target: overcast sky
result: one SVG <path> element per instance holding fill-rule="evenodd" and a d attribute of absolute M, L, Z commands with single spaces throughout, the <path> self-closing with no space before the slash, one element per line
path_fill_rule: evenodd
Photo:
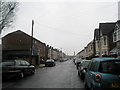
<path fill-rule="evenodd" d="M 26 33 L 31 35 L 31 21 L 34 20 L 34 37 L 39 40 L 45 43 L 54 47 L 55 48 L 62 49 L 66 54 L 73 55 L 74 51 L 77 53 L 83 49 L 89 42 L 93 40 L 94 29 L 99 27 L 99 23 L 102 22 L 116 22 L 118 19 L 118 5 L 117 1 L 119 0 L 104 0 L 101 2 L 102 0 L 93 0 L 88 2 L 87 0 L 48 0 L 50 1 L 46 0 L 20 0 L 20 2 L 17 13 L 15 14 L 17 15 L 16 19 L 13 24 L 13 26 L 5 29 L 2 34 L 3 36 L 9 32 L 12 32 L 17 30 L 21 30 L 25 32 Z"/>

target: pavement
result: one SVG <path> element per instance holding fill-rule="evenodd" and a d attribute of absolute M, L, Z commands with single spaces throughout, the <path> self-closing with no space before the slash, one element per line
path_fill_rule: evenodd
<path fill-rule="evenodd" d="M 45 67 L 45 64 L 41 64 L 37 66 L 36 65 L 36 69 L 40 68 Z"/>

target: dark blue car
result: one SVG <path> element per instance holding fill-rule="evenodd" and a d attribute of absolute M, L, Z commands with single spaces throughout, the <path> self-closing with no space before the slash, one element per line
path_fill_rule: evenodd
<path fill-rule="evenodd" d="M 35 66 L 34 66 L 25 60 L 20 59 L 18 60 L 10 60 L 4 61 L 0 63 L 0 68 L 2 68 L 2 78 L 5 79 L 13 77 L 18 77 L 22 79 L 22 77 L 23 79 L 25 75 L 33 75 L 35 72 Z"/>
<path fill-rule="evenodd" d="M 87 72 L 85 74 L 85 80 L 84 82 L 86 87 L 91 88 L 89 89 L 94 90 L 100 88 L 120 88 L 120 59 L 112 58 L 93 58 L 89 64 L 88 67 Z"/>

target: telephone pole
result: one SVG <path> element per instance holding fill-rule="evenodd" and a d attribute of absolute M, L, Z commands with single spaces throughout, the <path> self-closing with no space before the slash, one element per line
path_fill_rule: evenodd
<path fill-rule="evenodd" d="M 30 55 L 31 63 L 32 65 L 32 60 L 33 48 L 33 30 L 34 24 L 34 20 L 32 20 L 32 25 L 31 38 L 31 51 Z"/>

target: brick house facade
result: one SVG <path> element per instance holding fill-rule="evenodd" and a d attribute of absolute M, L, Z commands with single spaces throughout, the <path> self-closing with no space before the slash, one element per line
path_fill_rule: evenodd
<path fill-rule="evenodd" d="M 41 42 L 38 40 L 34 38 L 32 38 L 33 39 L 32 54 L 31 56 L 31 52 L 31 36 L 19 30 L 8 34 L 2 38 L 2 60 L 6 60 L 18 58 L 24 59 L 31 63 L 35 65 L 39 65 L 40 64 L 40 60 L 42 59 L 46 59 L 46 44 Z"/>

